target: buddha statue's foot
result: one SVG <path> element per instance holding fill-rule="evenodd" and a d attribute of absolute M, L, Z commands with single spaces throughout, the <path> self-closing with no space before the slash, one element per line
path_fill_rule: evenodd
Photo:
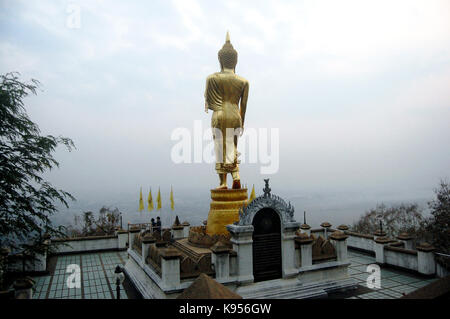
<path fill-rule="evenodd" d="M 227 174 L 219 174 L 220 183 L 219 187 L 215 188 L 218 189 L 225 189 L 229 188 L 227 186 Z"/>
<path fill-rule="evenodd" d="M 232 188 L 235 189 L 241 189 L 241 184 L 239 179 L 235 179 L 237 180 L 233 180 L 233 183 Z"/>

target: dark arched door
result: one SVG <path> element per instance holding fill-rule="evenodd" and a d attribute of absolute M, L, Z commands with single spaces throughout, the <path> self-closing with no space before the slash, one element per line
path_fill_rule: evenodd
<path fill-rule="evenodd" d="M 253 238 L 253 268 L 254 280 L 255 282 L 279 278 L 281 278 L 281 232 L 280 219 L 277 213 L 273 209 L 267 208 L 262 208 L 255 216 L 252 223 L 254 227 Z"/>

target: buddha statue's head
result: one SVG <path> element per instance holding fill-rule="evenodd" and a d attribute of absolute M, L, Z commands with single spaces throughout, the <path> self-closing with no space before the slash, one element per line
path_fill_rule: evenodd
<path fill-rule="evenodd" d="M 231 69 L 235 70 L 235 65 L 236 67 L 238 55 L 236 50 L 233 47 L 230 41 L 229 33 L 227 31 L 226 40 L 226 41 L 222 48 L 218 53 L 218 58 L 221 66 L 221 70 L 225 69 L 223 68 Z"/>

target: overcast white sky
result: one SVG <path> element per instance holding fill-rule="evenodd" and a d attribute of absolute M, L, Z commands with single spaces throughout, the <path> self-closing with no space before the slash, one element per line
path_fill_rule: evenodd
<path fill-rule="evenodd" d="M 450 175 L 450 1 L 379 1 L 121 1 L 34 1 L 0 0 L 0 72 L 19 71 L 24 79 L 37 78 L 42 84 L 42 93 L 27 99 L 28 112 L 44 133 L 72 137 L 77 147 L 75 152 L 57 151 L 62 166 L 47 176 L 55 185 L 74 193 L 134 192 L 142 187 L 185 189 L 208 189 L 217 185 L 213 164 L 172 164 L 170 156 L 172 131 L 178 127 L 192 128 L 195 120 L 202 120 L 205 127 L 209 126 L 211 113 L 205 115 L 203 94 L 206 76 L 219 70 L 217 52 L 224 43 L 225 33 L 229 30 L 232 43 L 240 55 L 236 72 L 251 81 L 245 127 L 280 128 L 280 171 L 271 177 L 272 189 L 309 190 L 373 190 L 411 192 L 436 187 L 439 179 Z M 241 168 L 242 183 L 263 185 L 258 164 L 244 164 Z M 67 23 L 73 6 L 80 8 L 80 28 L 69 28 Z"/>

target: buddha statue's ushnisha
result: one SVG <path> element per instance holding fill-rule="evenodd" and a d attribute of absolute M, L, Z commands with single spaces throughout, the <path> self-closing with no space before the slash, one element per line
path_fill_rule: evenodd
<path fill-rule="evenodd" d="M 242 135 L 243 131 L 249 88 L 249 84 L 247 80 L 235 74 L 235 70 L 238 54 L 232 45 L 227 31 L 226 41 L 222 48 L 218 53 L 221 71 L 208 76 L 206 83 L 205 98 L 205 112 L 207 113 L 209 108 L 214 111 L 212 116 L 211 123 L 213 132 L 214 146 L 216 161 L 216 170 L 219 176 L 220 182 L 218 189 L 227 189 L 227 174 L 230 173 L 233 179 L 232 189 L 241 189 L 239 170 L 239 162 L 238 158 L 239 154 L 237 150 L 238 137 Z"/>

